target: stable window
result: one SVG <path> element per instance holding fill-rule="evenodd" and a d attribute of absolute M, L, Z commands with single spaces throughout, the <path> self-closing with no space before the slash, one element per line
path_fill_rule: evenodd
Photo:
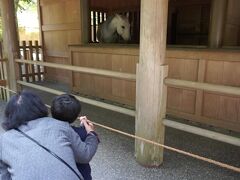
<path fill-rule="evenodd" d="M 212 0 L 169 0 L 168 12 L 167 35 L 167 45 L 180 46 L 178 47 L 189 46 L 207 47 L 209 44 L 209 36 L 210 28 L 211 24 L 210 19 Z M 130 25 L 130 31 L 131 39 L 126 43 L 131 44 L 139 44 L 140 38 L 140 0 L 88 0 L 88 15 L 87 20 L 89 24 L 87 31 L 88 40 L 84 42 L 93 43 L 98 43 L 97 32 L 100 24 L 107 20 L 110 17 L 117 13 L 128 17 Z M 224 14 L 225 19 L 223 33 L 222 37 L 223 41 L 222 46 L 239 46 L 240 42 L 240 29 L 240 25 L 235 20 L 239 19 L 240 15 L 240 11 L 237 10 L 238 6 L 233 3 L 232 1 L 228 1 L 228 5 L 226 6 L 225 15 Z M 231 13 L 232 9 L 235 13 Z M 230 19 L 234 19 L 231 22 Z M 232 22 L 234 21 L 234 25 Z"/>
<path fill-rule="evenodd" d="M 100 24 L 107 20 L 107 18 L 108 18 L 117 14 L 127 17 L 130 25 L 130 33 L 131 39 L 126 43 L 134 44 L 138 44 L 140 35 L 139 33 L 140 27 L 140 0 L 114 0 L 110 1 L 104 0 L 90 0 L 89 3 L 89 12 L 88 17 L 89 25 L 88 34 L 89 38 L 88 39 L 89 43 L 98 43 L 99 41 L 97 37 L 97 32 Z"/>

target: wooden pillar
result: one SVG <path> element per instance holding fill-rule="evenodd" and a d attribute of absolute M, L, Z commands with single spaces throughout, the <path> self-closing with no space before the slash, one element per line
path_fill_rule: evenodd
<path fill-rule="evenodd" d="M 14 59 L 19 57 L 19 49 L 17 28 L 16 19 L 15 13 L 14 0 L 0 0 L 0 5 L 2 18 L 3 24 L 3 36 L 4 52 L 4 56 L 7 57 L 8 61 L 8 82 L 9 88 L 15 91 L 17 91 L 16 78 L 17 73 L 16 72 L 17 68 L 15 68 L 15 66 Z"/>
<path fill-rule="evenodd" d="M 84 44 L 90 43 L 89 42 L 91 29 L 90 28 L 90 24 L 91 22 L 90 17 L 89 4 L 89 0 L 82 0 L 80 1 L 81 15 L 81 28 L 82 34 L 81 32 L 82 38 L 81 42 Z"/>
<path fill-rule="evenodd" d="M 218 48 L 222 46 L 223 37 L 225 21 L 226 19 L 227 1 L 228 0 L 212 0 L 211 7 L 210 19 L 209 32 L 209 47 L 212 48 Z"/>
<path fill-rule="evenodd" d="M 140 57 L 137 69 L 137 88 L 136 95 L 137 93 L 136 102 L 136 123 L 135 127 L 136 135 L 160 143 L 164 143 L 164 139 L 165 129 L 163 123 L 163 118 L 165 117 L 166 107 L 166 100 L 167 90 L 164 84 L 164 79 L 167 75 L 167 67 L 165 59 L 166 45 L 167 16 L 168 6 L 168 0 L 141 0 L 141 14 L 140 37 Z M 163 160 L 163 149 L 159 147 L 142 142 L 143 141 L 135 140 L 135 152 L 136 160 L 141 164 L 145 166 L 159 166 Z"/>

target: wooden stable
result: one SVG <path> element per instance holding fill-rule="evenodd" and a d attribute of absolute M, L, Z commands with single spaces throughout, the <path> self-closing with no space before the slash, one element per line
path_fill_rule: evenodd
<path fill-rule="evenodd" d="M 102 10 L 111 14 L 123 9 L 128 10 L 140 8 L 140 0 L 129 1 L 116 0 L 112 1 L 86 0 L 38 0 L 38 6 L 41 29 L 41 42 L 43 50 L 43 58 L 46 63 L 45 74 L 45 80 L 65 83 L 76 93 L 126 105 L 136 108 L 136 135 L 164 144 L 164 129 L 167 124 L 164 120 L 166 113 L 171 116 L 235 131 L 240 133 L 240 95 L 239 91 L 240 81 L 240 53 L 239 49 L 234 50 L 232 46 L 240 46 L 240 12 L 238 11 L 240 4 L 238 0 L 203 0 L 170 1 L 166 0 L 141 0 L 141 26 L 140 45 L 116 44 L 95 44 L 89 43 L 89 21 L 85 19 L 90 15 L 85 7 L 91 7 L 94 11 Z M 163 158 L 163 150 L 136 140 L 136 155 L 137 161 L 145 165 L 152 166 L 161 165 Z M 168 29 L 174 26 L 167 20 L 167 16 L 173 23 L 177 12 L 179 15 L 180 28 L 175 33 Z M 172 45 L 166 48 L 167 34 L 175 34 L 174 38 L 170 38 L 169 42 L 190 43 L 191 46 Z M 206 19 L 205 12 L 214 15 L 210 21 Z M 187 12 L 180 11 L 183 6 L 192 11 Z M 25 81 L 18 81 L 19 84 L 28 85 Z M 105 108 L 110 106 L 99 103 Z M 12 61 L 18 57 L 9 57 Z M 16 77 L 12 71 L 10 77 Z M 0 0 L 4 3 L 9 6 L 5 0 Z M 9 48 L 8 53 L 14 53 Z M 16 42 L 14 39 L 7 42 Z M 16 62 L 23 63 L 20 59 Z M 57 69 L 55 64 L 60 64 Z M 189 31 L 185 35 L 183 31 Z M 131 110 L 129 114 L 134 115 Z M 189 13 L 194 13 L 193 17 Z"/>

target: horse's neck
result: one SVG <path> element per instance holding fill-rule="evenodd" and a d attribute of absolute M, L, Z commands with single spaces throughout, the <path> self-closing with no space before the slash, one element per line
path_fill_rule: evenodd
<path fill-rule="evenodd" d="M 112 33 L 112 34 L 116 32 L 117 26 L 117 20 L 114 16 L 109 23 L 108 30 L 108 31 Z"/>

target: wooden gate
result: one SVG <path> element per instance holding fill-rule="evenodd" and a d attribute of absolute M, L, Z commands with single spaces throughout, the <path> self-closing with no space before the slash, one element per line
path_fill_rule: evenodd
<path fill-rule="evenodd" d="M 29 61 L 42 61 L 42 48 L 38 43 L 38 41 L 36 41 L 35 40 L 34 45 L 32 41 L 28 41 L 28 45 L 26 41 L 22 41 L 20 45 L 20 51 L 21 59 L 23 59 Z M 34 65 L 22 64 L 20 70 L 20 79 L 25 81 L 30 82 L 42 81 L 44 78 L 44 67 L 39 65 Z"/>

